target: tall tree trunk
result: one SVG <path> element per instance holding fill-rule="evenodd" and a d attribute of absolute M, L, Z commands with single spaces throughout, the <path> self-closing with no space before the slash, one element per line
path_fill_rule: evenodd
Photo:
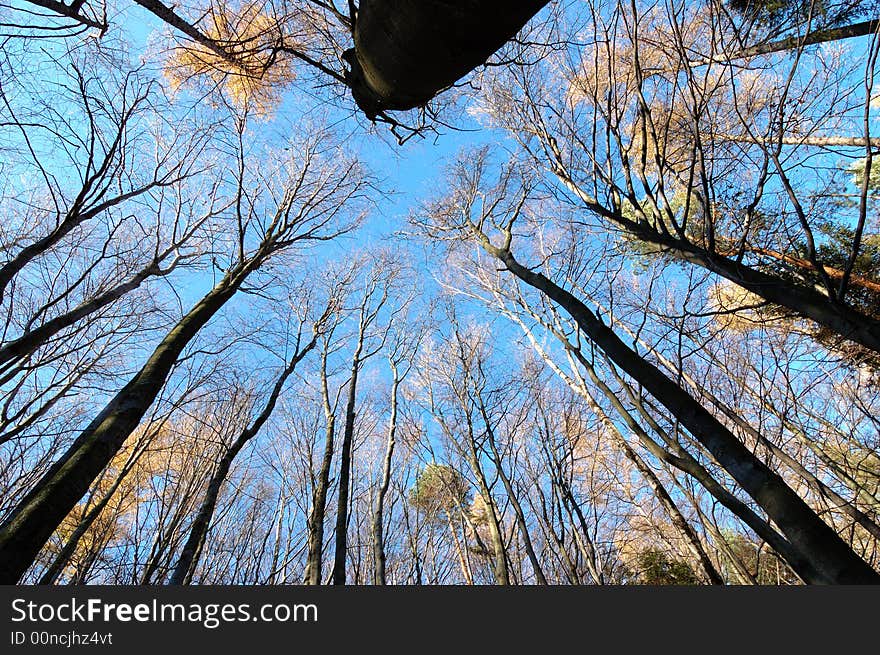
<path fill-rule="evenodd" d="M 790 565 L 806 582 L 831 584 L 880 583 L 880 576 L 843 542 L 834 532 L 782 479 L 755 456 L 714 416 L 677 384 L 665 376 L 659 369 L 632 350 L 575 297 L 542 274 L 535 272 L 519 263 L 507 247 L 499 248 L 492 245 L 483 233 L 475 232 L 483 248 L 502 262 L 515 276 L 541 292 L 571 315 L 582 332 L 618 366 L 664 405 L 774 521 L 799 554 Z"/>
<path fill-rule="evenodd" d="M 332 573 L 332 581 L 334 585 L 346 585 L 347 536 L 348 528 L 348 509 L 350 493 L 351 463 L 356 414 L 356 397 L 358 376 L 360 369 L 364 334 L 362 330 L 359 335 L 358 345 L 353 358 L 346 407 L 346 412 L 340 456 L 339 478 L 336 522 L 334 567 Z"/>
<path fill-rule="evenodd" d="M 394 451 L 397 426 L 398 402 L 398 393 L 400 382 L 400 376 L 396 362 L 392 358 L 390 364 L 392 371 L 392 385 L 390 397 L 390 412 L 388 433 L 381 480 L 377 494 L 372 520 L 373 553 L 374 567 L 374 585 L 386 585 L 385 567 L 386 561 L 384 538 L 384 504 L 391 480 L 392 459 Z"/>
<path fill-rule="evenodd" d="M 35 328 L 28 330 L 18 337 L 4 344 L 0 349 L 0 367 L 8 362 L 23 358 L 29 355 L 63 329 L 74 324 L 90 314 L 112 303 L 138 287 L 149 277 L 163 274 L 168 271 L 161 271 L 156 264 L 151 264 L 135 274 L 129 279 L 119 284 L 99 295 L 83 302 L 72 309 L 47 321 Z"/>
<path fill-rule="evenodd" d="M 307 559 L 304 578 L 304 585 L 321 585 L 322 581 L 323 548 L 324 526 L 327 497 L 329 488 L 335 437 L 335 408 L 330 406 L 327 373 L 327 352 L 325 347 L 322 357 L 321 379 L 322 393 L 326 425 L 325 430 L 325 443 L 322 461 L 313 492 L 312 508 L 307 523 Z"/>
<path fill-rule="evenodd" d="M 493 551 L 493 570 L 496 585 L 510 585 L 510 580 L 506 550 L 495 504 L 487 481 L 478 457 L 473 431 L 473 427 L 469 422 L 468 429 L 469 455 L 470 465 L 477 480 L 477 486 L 485 507 L 487 523 Z"/>
<path fill-rule="evenodd" d="M 221 489 L 227 477 L 234 459 L 247 443 L 258 434 L 273 412 L 286 382 L 297 366 L 317 342 L 317 334 L 313 334 L 311 341 L 301 350 L 297 351 L 277 379 L 261 412 L 249 427 L 245 429 L 223 455 L 210 481 L 204 498 L 197 515 L 190 529 L 187 541 L 176 564 L 169 581 L 171 585 L 189 584 L 192 578 L 212 520 Z"/>
<path fill-rule="evenodd" d="M 86 492 L 95 478 L 108 464 L 137 426 L 160 391 L 183 349 L 206 323 L 233 297 L 250 272 L 258 267 L 260 260 L 250 260 L 229 273 L 179 321 L 160 343 L 140 370 L 116 395 L 81 433 L 68 450 L 50 469 L 23 499 L 0 528 L 0 584 L 14 584 L 21 577 L 56 528 Z"/>

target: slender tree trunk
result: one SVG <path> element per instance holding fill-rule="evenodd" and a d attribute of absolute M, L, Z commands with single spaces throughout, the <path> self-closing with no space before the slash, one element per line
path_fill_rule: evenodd
<path fill-rule="evenodd" d="M 712 63 L 726 63 L 737 59 L 746 58 L 797 49 L 806 46 L 871 35 L 880 28 L 880 20 L 874 19 L 843 26 L 816 30 L 802 36 L 794 36 L 770 42 L 755 45 L 736 52 L 730 56 L 719 59 L 707 59 L 694 62 L 691 65 L 700 65 Z"/>
<path fill-rule="evenodd" d="M 221 459 L 209 483 L 198 513 L 190 529 L 187 540 L 170 578 L 168 584 L 173 585 L 189 584 L 195 571 L 196 565 L 204 544 L 216 506 L 219 495 L 230 469 L 233 461 L 248 440 L 240 438 L 227 450 Z"/>
<path fill-rule="evenodd" d="M 393 378 L 390 399 L 390 413 L 388 435 L 381 479 L 375 503 L 372 524 L 374 571 L 374 585 L 386 585 L 385 568 L 386 560 L 384 538 L 384 502 L 391 482 L 392 459 L 394 451 L 397 426 L 398 400 L 398 391 L 400 383 L 400 378 L 396 362 L 392 359 L 390 364 Z"/>
<path fill-rule="evenodd" d="M 342 445 L 340 453 L 340 460 L 338 494 L 335 540 L 335 554 L 332 581 L 334 585 L 346 585 L 347 536 L 348 528 L 348 511 L 350 492 L 351 463 L 356 414 L 356 397 L 358 376 L 361 364 L 361 356 L 363 341 L 363 331 L 359 337 L 358 345 L 353 360 L 349 385 Z"/>
<path fill-rule="evenodd" d="M 71 310 L 53 318 L 36 328 L 29 330 L 20 336 L 0 347 L 0 366 L 14 360 L 23 358 L 31 354 L 60 331 L 72 325 L 92 313 L 112 303 L 138 287 L 148 278 L 159 273 L 158 269 L 152 266 L 139 272 L 130 279 L 112 288 L 96 297 L 82 303 Z"/>
<path fill-rule="evenodd" d="M 493 550 L 493 569 L 496 585 L 509 585 L 510 581 L 506 550 L 495 504 L 484 473 L 479 461 L 471 425 L 468 425 L 470 454 L 470 465 L 477 480 L 478 488 L 484 502 L 488 527 Z"/>
<path fill-rule="evenodd" d="M 580 330 L 617 365 L 664 405 L 713 456 L 733 478 L 770 516 L 800 555 L 790 564 L 806 582 L 831 584 L 880 583 L 880 576 L 843 542 L 776 473 L 771 470 L 740 442 L 727 428 L 677 384 L 665 376 L 659 369 L 632 350 L 575 297 L 540 273 L 536 273 L 519 263 L 508 249 L 493 247 L 484 234 L 476 233 L 484 249 L 504 263 L 513 274 L 564 308 L 576 322 Z"/>
<path fill-rule="evenodd" d="M 327 497 L 329 488 L 335 437 L 335 410 L 330 406 L 327 376 L 327 354 L 326 349 L 322 354 L 322 393 L 326 423 L 324 452 L 313 495 L 312 509 L 307 522 L 307 560 L 304 579 L 304 585 L 321 585 L 322 581 L 323 548 L 324 526 Z"/>
<path fill-rule="evenodd" d="M 451 510 L 446 510 L 447 522 L 460 565 L 466 584 L 472 586 L 474 582 L 469 560 L 466 556 L 463 545 L 458 538 L 456 529 L 451 516 Z M 460 508 L 458 509 L 463 512 L 464 510 Z"/>
<path fill-rule="evenodd" d="M 688 549 L 699 563 L 705 578 L 710 584 L 722 586 L 725 582 L 706 552 L 698 535 L 676 504 L 657 476 L 637 453 L 623 439 L 620 434 L 621 443 L 625 456 L 634 464 L 657 497 L 674 526 L 684 538 Z"/>
<path fill-rule="evenodd" d="M 220 492 L 235 458 L 247 443 L 258 434 L 273 412 L 286 382 L 297 366 L 318 341 L 315 333 L 310 342 L 301 350 L 297 350 L 276 381 L 261 412 L 249 427 L 244 430 L 224 454 L 212 476 L 198 513 L 192 525 L 186 542 L 169 581 L 170 585 L 189 584 L 195 571 L 216 507 Z"/>

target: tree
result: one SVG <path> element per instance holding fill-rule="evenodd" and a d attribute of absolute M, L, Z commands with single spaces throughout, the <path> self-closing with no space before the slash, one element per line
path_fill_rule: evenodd
<path fill-rule="evenodd" d="M 2 579 L 13 582 L 20 577 L 47 538 L 133 431 L 161 389 L 183 349 L 198 332 L 242 287 L 248 278 L 275 255 L 302 242 L 329 239 L 350 229 L 357 216 L 346 221 L 346 209 L 361 198 L 366 182 L 354 161 L 327 161 L 324 135 L 312 135 L 309 141 L 300 145 L 298 160 L 281 167 L 284 190 L 274 207 L 261 206 L 259 197 L 254 197 L 246 185 L 247 160 L 243 148 L 245 120 L 237 122 L 238 156 L 237 168 L 233 170 L 237 186 L 233 225 L 238 224 L 234 254 L 222 278 L 177 324 L 163 339 L 140 370 L 116 395 L 81 433 L 72 446 L 22 501 L 0 528 L 0 552 L 3 563 Z M 256 181 L 260 186 L 276 182 L 270 178 L 258 177 Z M 253 247 L 248 243 L 254 231 L 259 241 Z"/>
<path fill-rule="evenodd" d="M 353 456 L 352 452 L 355 428 L 358 379 L 364 362 L 374 356 L 384 347 L 389 328 L 380 324 L 380 313 L 388 301 L 398 274 L 393 262 L 384 257 L 368 264 L 364 274 L 362 298 L 356 310 L 357 324 L 354 351 L 352 356 L 347 396 L 345 419 L 340 457 L 335 553 L 333 572 L 333 584 L 340 585 L 346 583 L 346 568 L 351 468 Z"/>
<path fill-rule="evenodd" d="M 485 157 L 474 159 L 471 165 L 460 163 L 452 197 L 434 206 L 432 214 L 440 231 L 452 231 L 477 244 L 490 256 L 501 262 L 508 271 L 561 307 L 576 323 L 580 334 L 606 355 L 611 362 L 634 380 L 666 408 L 768 514 L 779 527 L 792 547 L 790 565 L 809 582 L 871 581 L 877 579 L 877 574 L 836 535 L 779 476 L 762 462 L 738 440 L 734 434 L 673 380 L 630 348 L 579 299 L 545 275 L 521 264 L 512 252 L 514 229 L 528 198 L 509 167 L 494 187 L 487 187 L 483 177 L 486 162 Z M 494 230 L 495 242 L 490 236 L 489 230 Z"/>
<path fill-rule="evenodd" d="M 317 318 L 313 324 L 311 337 L 306 341 L 303 332 L 306 317 L 302 319 L 293 338 L 292 354 L 286 356 L 286 363 L 276 379 L 260 412 L 225 450 L 211 478 L 206 493 L 169 581 L 173 585 L 186 584 L 191 580 L 212 519 L 214 514 L 222 486 L 237 455 L 260 431 L 272 415 L 287 381 L 300 363 L 315 346 L 327 320 L 334 310 L 335 298 L 331 296 L 322 315 Z M 309 310 L 307 301 L 301 309 Z"/>
<path fill-rule="evenodd" d="M 879 348 L 877 316 L 854 299 L 854 289 L 877 283 L 853 271 L 865 238 L 872 201 L 864 185 L 855 194 L 857 208 L 838 214 L 827 206 L 835 173 L 820 175 L 812 164 L 817 148 L 830 148 L 846 157 L 872 150 L 871 134 L 827 135 L 828 130 L 862 128 L 869 111 L 873 56 L 864 61 L 867 93 L 856 108 L 841 102 L 825 107 L 822 103 L 845 85 L 840 67 L 819 57 L 810 59 L 804 40 L 797 37 L 769 51 L 794 54 L 790 61 L 780 60 L 788 74 L 765 72 L 762 48 L 732 59 L 691 55 L 706 48 L 723 53 L 769 36 L 764 29 L 751 32 L 712 5 L 656 12 L 623 3 L 607 8 L 594 6 L 596 45 L 581 51 L 576 62 L 557 61 L 566 73 L 555 78 L 539 65 L 527 70 L 511 69 L 493 88 L 485 107 L 492 121 L 509 129 L 527 154 L 555 180 L 556 190 L 589 220 L 644 243 L 675 262 L 702 267 L 839 337 L 876 352 Z M 856 226 L 839 268 L 823 256 L 816 224 L 829 220 L 844 225 L 852 218 Z M 800 85 L 797 74 L 811 60 L 821 71 L 811 85 Z M 861 35 L 873 33 L 870 21 Z M 851 36 L 842 31 L 835 38 Z"/>

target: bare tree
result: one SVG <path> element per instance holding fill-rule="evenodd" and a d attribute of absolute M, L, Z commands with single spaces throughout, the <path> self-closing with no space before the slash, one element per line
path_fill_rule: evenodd
<path fill-rule="evenodd" d="M 237 226 L 235 253 L 222 278 L 177 324 L 164 338 L 140 370 L 80 435 L 68 451 L 22 501 L 0 529 L 0 548 L 4 563 L 3 579 L 17 580 L 55 527 L 86 490 L 93 479 L 130 435 L 160 390 L 183 349 L 207 322 L 244 286 L 247 279 L 276 254 L 298 244 L 330 239 L 350 229 L 353 221 L 347 215 L 348 207 L 361 198 L 367 183 L 352 160 L 327 161 L 326 135 L 315 134 L 299 148 L 298 160 L 281 169 L 283 192 L 274 207 L 266 208 L 261 197 L 250 190 L 249 185 L 256 181 L 258 191 L 275 186 L 276 180 L 264 174 L 247 179 L 248 164 L 243 147 L 246 121 L 239 119 L 237 133 L 239 156 L 237 166 L 232 172 L 237 185 L 232 224 Z M 254 247 L 247 243 L 254 232 L 259 240 Z"/>

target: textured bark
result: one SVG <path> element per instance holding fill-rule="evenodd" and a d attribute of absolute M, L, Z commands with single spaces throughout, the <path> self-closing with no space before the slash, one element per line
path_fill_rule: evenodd
<path fill-rule="evenodd" d="M 346 52 L 345 57 L 352 68 L 347 77 L 354 97 L 361 108 L 371 118 L 383 110 L 403 110 L 422 106 L 438 93 L 487 60 L 491 54 L 512 38 L 550 0 L 362 0 L 359 5 L 354 32 L 355 49 Z"/>
<path fill-rule="evenodd" d="M 225 277 L 191 309 L 164 338 L 138 373 L 127 383 L 82 432 L 67 451 L 50 469 L 23 499 L 0 528 L 0 584 L 14 584 L 22 576 L 56 528 L 87 491 L 92 482 L 109 463 L 135 429 L 160 391 L 183 349 L 198 332 L 235 294 L 250 272 L 260 263 L 253 260 Z"/>
<path fill-rule="evenodd" d="M 767 513 L 800 555 L 791 565 L 806 582 L 827 584 L 880 583 L 880 576 L 844 543 L 834 532 L 785 482 L 754 455 L 718 420 L 682 388 L 663 374 L 659 369 L 632 350 L 575 297 L 542 274 L 536 273 L 519 263 L 508 249 L 494 247 L 482 233 L 476 233 L 482 246 L 489 254 L 499 259 L 514 275 L 543 293 L 569 313 L 585 336 L 605 352 L 612 362 L 637 381 L 675 416 L 733 478 Z"/>

